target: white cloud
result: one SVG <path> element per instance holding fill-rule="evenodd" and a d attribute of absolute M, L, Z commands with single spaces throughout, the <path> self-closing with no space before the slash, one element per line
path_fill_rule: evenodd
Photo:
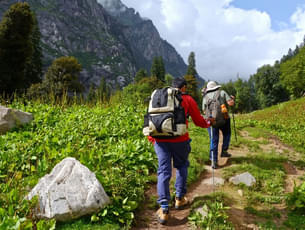
<path fill-rule="evenodd" d="M 293 24 L 295 24 L 297 29 L 301 30 L 305 30 L 305 7 L 301 8 L 299 8 L 301 7 L 297 8 L 296 12 L 291 16 L 291 19 L 290 19 Z"/>
<path fill-rule="evenodd" d="M 298 8 L 291 18 L 290 22 L 276 22 L 283 24 L 281 32 L 272 30 L 272 21 L 270 17 L 267 13 L 256 10 L 246 10 L 237 8 L 230 5 L 234 0 L 144 0 L 121 0 L 126 6 L 134 8 L 140 12 L 141 16 L 150 18 L 158 30 L 162 38 L 170 42 L 182 56 L 186 62 L 190 51 L 195 51 L 197 70 L 200 75 L 206 79 L 213 79 L 222 82 L 235 78 L 238 72 L 240 77 L 247 78 L 252 74 L 255 73 L 257 68 L 264 64 L 272 64 L 286 54 L 289 48 L 293 48 L 302 41 L 305 33 L 305 8 Z"/>

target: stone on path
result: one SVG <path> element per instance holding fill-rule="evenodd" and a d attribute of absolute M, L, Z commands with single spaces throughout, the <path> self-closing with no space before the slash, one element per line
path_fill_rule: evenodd
<path fill-rule="evenodd" d="M 17 126 L 23 125 L 30 122 L 32 119 L 33 121 L 33 116 L 31 113 L 23 112 L 19 110 L 8 108 L 4 107 L 0 105 L 0 134 L 4 134 L 5 133 L 11 129 Z"/>
<path fill-rule="evenodd" d="M 219 177 L 214 177 L 214 185 L 223 185 L 224 183 L 224 179 Z M 201 183 L 209 185 L 213 185 L 213 178 L 211 177 L 212 178 L 208 178 L 202 181 L 204 182 Z"/>
<path fill-rule="evenodd" d="M 41 178 L 36 186 L 32 190 L 27 197 L 27 199 L 31 199 L 38 194 L 39 206 L 35 211 L 35 216 L 38 218 L 44 218 L 48 219 L 55 218 L 56 220 L 63 221 L 74 219 L 84 215 L 93 213 L 107 205 L 110 201 L 102 186 L 94 174 L 86 167 L 74 158 L 68 157 L 63 160 L 54 167 L 50 174 L 48 174 Z"/>
<path fill-rule="evenodd" d="M 204 205 L 199 207 L 195 209 L 194 210 L 194 211 L 200 213 L 201 214 L 203 219 L 208 215 L 208 209 L 207 205 Z"/>
<path fill-rule="evenodd" d="M 256 180 L 249 172 L 245 172 L 245 173 L 240 174 L 230 178 L 229 181 L 236 185 L 242 183 L 249 187 L 250 186 L 251 186 L 256 183 Z"/>

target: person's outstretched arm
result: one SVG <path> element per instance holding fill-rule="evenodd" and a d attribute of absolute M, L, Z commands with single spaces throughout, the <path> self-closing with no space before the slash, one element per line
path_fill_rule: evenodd
<path fill-rule="evenodd" d="M 185 103 L 186 105 L 188 114 L 190 115 L 195 125 L 203 128 L 207 128 L 210 127 L 210 122 L 205 120 L 202 115 L 201 115 L 196 102 L 195 101 L 191 96 L 187 95 L 183 97 L 183 104 Z"/>

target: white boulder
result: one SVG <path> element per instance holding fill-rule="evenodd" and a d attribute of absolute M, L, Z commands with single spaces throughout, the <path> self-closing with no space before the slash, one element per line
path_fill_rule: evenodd
<path fill-rule="evenodd" d="M 27 199 L 31 199 L 38 194 L 39 206 L 35 211 L 35 216 L 40 219 L 43 218 L 49 219 L 54 218 L 60 221 L 65 221 L 77 218 L 84 215 L 93 213 L 107 205 L 110 201 L 102 186 L 94 174 L 86 167 L 74 158 L 68 157 L 63 160 L 54 167 L 51 173 L 44 176 L 32 190 L 27 197 Z"/>
<path fill-rule="evenodd" d="M 33 121 L 33 116 L 31 113 L 23 112 L 19 110 L 8 108 L 1 106 L 0 107 L 0 134 L 4 134 L 5 133 L 11 129 L 17 126 L 23 125 L 30 122 L 32 119 Z"/>

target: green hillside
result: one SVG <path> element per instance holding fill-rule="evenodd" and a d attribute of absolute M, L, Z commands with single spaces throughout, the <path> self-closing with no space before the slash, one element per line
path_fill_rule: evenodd
<path fill-rule="evenodd" d="M 257 111 L 244 115 L 240 116 L 240 126 L 255 126 L 265 128 L 271 131 L 271 133 L 275 135 L 280 138 L 280 140 L 289 145 L 298 151 L 305 154 L 305 140 L 304 136 L 305 132 L 305 97 L 304 97 L 297 100 L 293 100 L 270 107 L 266 109 Z"/>

